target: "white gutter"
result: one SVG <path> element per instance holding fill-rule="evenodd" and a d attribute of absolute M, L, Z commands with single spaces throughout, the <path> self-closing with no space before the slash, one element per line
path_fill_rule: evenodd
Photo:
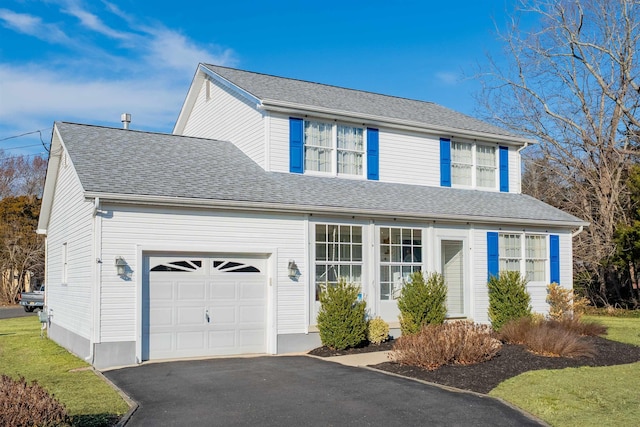
<path fill-rule="evenodd" d="M 343 216 L 352 216 L 372 218 L 399 218 L 408 220 L 423 221 L 464 223 L 469 222 L 514 225 L 573 227 L 589 224 L 585 222 L 569 221 L 544 221 L 532 219 L 525 219 L 502 217 L 493 217 L 470 215 L 409 214 L 397 211 L 362 209 L 326 206 L 311 206 L 262 202 L 238 201 L 207 199 L 184 198 L 165 196 L 134 195 L 109 193 L 85 192 L 85 198 L 90 199 L 98 197 L 103 201 L 125 204 L 132 204 L 194 208 L 214 208 L 222 210 L 239 211 L 250 211 L 303 214 L 323 214 Z"/>
<path fill-rule="evenodd" d="M 260 106 L 263 109 L 280 113 L 306 115 L 312 114 L 320 118 L 326 118 L 335 119 L 338 117 L 343 117 L 356 122 L 371 121 L 370 125 L 377 126 L 381 126 L 406 130 L 432 131 L 432 132 L 478 139 L 486 141 L 507 143 L 513 145 L 519 145 L 523 144 L 527 145 L 537 143 L 537 141 L 521 137 L 504 135 L 475 131 L 461 129 L 447 126 L 429 125 L 420 122 L 365 114 L 338 110 L 327 108 L 273 100 L 262 100 Z"/>
<path fill-rule="evenodd" d="M 572 238 L 574 238 L 578 236 L 584 230 L 584 226 L 582 225 L 580 225 L 577 231 L 573 232 L 572 234 Z"/>

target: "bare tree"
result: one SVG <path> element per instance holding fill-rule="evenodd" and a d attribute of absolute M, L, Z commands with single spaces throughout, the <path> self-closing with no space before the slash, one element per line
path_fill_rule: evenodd
<path fill-rule="evenodd" d="M 574 249 L 577 272 L 596 284 L 592 298 L 608 304 L 612 284 L 607 260 L 615 253 L 614 230 L 619 222 L 627 223 L 625 203 L 628 199 L 625 181 L 628 169 L 638 156 L 637 136 L 640 125 L 638 114 L 640 83 L 638 56 L 640 33 L 640 2 L 633 0 L 521 0 L 508 30 L 500 35 L 505 44 L 507 65 L 490 58 L 489 69 L 482 73 L 484 89 L 479 99 L 483 100 L 492 120 L 505 127 L 538 140 L 540 157 L 546 164 L 555 181 L 564 183 L 569 191 L 557 205 L 589 222 L 590 226 L 576 238 Z M 530 26 L 532 16 L 537 23 Z"/>

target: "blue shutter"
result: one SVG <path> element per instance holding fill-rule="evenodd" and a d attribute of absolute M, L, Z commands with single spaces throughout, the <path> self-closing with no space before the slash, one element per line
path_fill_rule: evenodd
<path fill-rule="evenodd" d="M 379 180 L 379 133 L 378 129 L 367 128 L 367 179 L 372 180 Z"/>
<path fill-rule="evenodd" d="M 440 138 L 440 164 L 441 186 L 446 187 L 451 187 L 451 147 L 450 140 L 445 138 Z"/>
<path fill-rule="evenodd" d="M 508 147 L 499 146 L 499 168 L 500 190 L 502 192 L 509 192 L 509 166 L 508 158 L 509 154 L 508 151 Z"/>
<path fill-rule="evenodd" d="M 304 170 L 303 165 L 304 154 L 303 139 L 303 120 L 296 118 L 290 118 L 290 173 L 303 173 Z"/>
<path fill-rule="evenodd" d="M 557 235 L 550 235 L 550 282 L 560 284 L 560 259 L 559 236 Z"/>
<path fill-rule="evenodd" d="M 499 272 L 499 234 L 496 232 L 487 232 L 487 249 L 488 271 L 488 280 L 493 276 L 498 276 Z"/>

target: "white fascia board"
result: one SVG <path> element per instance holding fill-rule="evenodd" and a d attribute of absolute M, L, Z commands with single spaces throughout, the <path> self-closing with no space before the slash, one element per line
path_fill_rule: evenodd
<path fill-rule="evenodd" d="M 256 105 L 257 109 L 261 104 L 261 100 L 254 95 L 240 87 L 211 70 L 207 68 L 204 64 L 199 64 L 199 70 L 225 87 L 239 94 L 252 103 Z"/>
<path fill-rule="evenodd" d="M 195 73 L 181 109 L 177 120 L 172 132 L 175 135 L 182 135 L 188 118 L 195 104 L 201 85 L 204 80 L 203 76 L 201 73 L 201 65 L 200 63 Z"/>
<path fill-rule="evenodd" d="M 488 224 L 547 227 L 575 228 L 589 224 L 581 221 L 544 221 L 532 219 L 524 219 L 499 217 L 452 215 L 441 216 L 430 214 L 420 215 L 398 211 L 392 211 L 322 206 L 311 206 L 262 202 L 238 201 L 172 197 L 90 192 L 85 192 L 85 199 L 93 199 L 99 197 L 102 203 L 109 202 L 120 204 L 129 204 L 192 208 L 213 208 L 232 211 L 256 211 L 264 213 L 299 214 L 322 214 L 338 216 L 352 216 L 364 218 L 388 219 L 392 218 L 415 221 L 431 221 L 441 223 L 466 223 L 470 222 Z"/>
<path fill-rule="evenodd" d="M 537 144 L 536 140 L 520 137 L 466 130 L 446 126 L 428 125 L 423 123 L 400 119 L 343 111 L 320 107 L 266 99 L 261 101 L 261 107 L 266 110 L 282 113 L 304 115 L 312 114 L 317 117 L 334 119 L 337 117 L 343 117 L 349 120 L 359 122 L 365 120 L 370 122 L 369 124 L 375 126 L 381 126 L 405 130 L 418 131 L 429 131 L 446 135 L 476 139 L 488 142 L 500 142 L 508 145 L 519 146 Z"/>
<path fill-rule="evenodd" d="M 62 142 L 62 138 L 55 122 L 53 129 L 46 175 L 37 229 L 37 234 L 46 234 L 47 232 L 52 206 L 59 168 L 61 158 L 65 150 Z"/>

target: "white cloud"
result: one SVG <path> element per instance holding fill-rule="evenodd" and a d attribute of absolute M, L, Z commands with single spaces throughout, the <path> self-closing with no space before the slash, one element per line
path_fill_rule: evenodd
<path fill-rule="evenodd" d="M 450 86 L 457 85 L 459 82 L 460 78 L 459 74 L 452 72 L 447 72 L 441 71 L 443 72 L 437 72 L 435 75 L 436 79 L 442 83 Z"/>
<path fill-rule="evenodd" d="M 235 62 L 233 51 L 229 49 L 222 49 L 215 46 L 210 46 L 207 48 L 198 46 L 193 42 L 183 35 L 175 31 L 163 28 L 145 28 L 147 34 L 151 36 L 147 41 L 147 50 L 146 57 L 147 61 L 157 67 L 164 67 L 168 66 L 175 69 L 181 69 L 193 73 L 195 67 L 199 62 L 212 63 L 223 65 L 230 65 Z"/>
<path fill-rule="evenodd" d="M 57 120 L 106 125 L 120 127 L 120 113 L 132 113 L 132 128 L 167 132 L 171 131 L 198 63 L 205 62 L 235 66 L 234 51 L 211 44 L 202 44 L 175 30 L 159 24 L 150 24 L 151 19 L 124 13 L 114 5 L 105 1 L 101 14 L 86 8 L 81 1 L 71 0 L 54 1 L 62 14 L 76 17 L 80 22 L 60 21 L 52 14 L 47 15 L 47 20 L 64 23 L 65 30 L 74 36 L 72 40 L 54 24 L 48 24 L 39 16 L 0 9 L 0 24 L 18 33 L 52 42 L 64 43 L 68 49 L 37 52 L 32 61 L 8 62 L 4 57 L 0 63 L 0 92 L 5 102 L 0 102 L 0 137 L 48 128 Z M 97 33 L 120 42 L 118 46 L 108 48 L 94 37 Z M 43 68 L 42 57 L 49 57 Z"/>
<path fill-rule="evenodd" d="M 5 27 L 24 34 L 32 36 L 45 41 L 67 44 L 71 44 L 71 39 L 59 28 L 55 25 L 51 24 L 44 24 L 40 17 L 27 14 L 17 13 L 7 9 L 0 9 L 0 19 Z"/>
<path fill-rule="evenodd" d="M 119 39 L 130 39 L 130 34 L 112 29 L 103 23 L 99 17 L 83 9 L 77 5 L 73 5 L 63 11 L 79 19 L 82 25 L 87 28 L 112 38 Z"/>

